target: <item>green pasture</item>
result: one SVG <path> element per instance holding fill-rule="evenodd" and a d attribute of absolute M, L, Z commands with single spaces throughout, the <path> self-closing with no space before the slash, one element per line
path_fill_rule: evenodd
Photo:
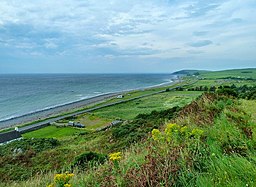
<path fill-rule="evenodd" d="M 181 107 L 189 103 L 194 99 L 199 96 L 202 92 L 185 92 L 169 91 L 171 92 L 167 92 L 142 98 L 127 102 L 128 103 L 123 103 L 100 109 L 93 112 L 95 115 L 106 118 L 115 119 L 120 118 L 125 120 L 129 120 L 134 118 L 135 117 L 139 114 L 145 114 L 149 113 L 154 110 L 158 111 L 170 108 L 175 106 L 179 106 Z"/>
<path fill-rule="evenodd" d="M 202 72 L 200 73 L 200 77 L 201 77 L 209 79 L 214 79 L 230 77 L 243 78 L 251 78 L 256 79 L 256 70 L 255 68 L 251 68 L 249 69 L 238 69 L 230 70 L 218 71 L 206 72 Z"/>
<path fill-rule="evenodd" d="M 61 138 L 73 136 L 76 133 L 83 132 L 84 130 L 76 128 L 70 127 L 61 127 L 51 126 L 47 126 L 47 127 L 30 132 L 26 133 L 22 135 L 25 138 L 54 138 L 59 139 Z"/>

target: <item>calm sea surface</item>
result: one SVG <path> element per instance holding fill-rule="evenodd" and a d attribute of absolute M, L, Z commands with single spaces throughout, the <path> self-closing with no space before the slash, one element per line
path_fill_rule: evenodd
<path fill-rule="evenodd" d="M 106 93 L 147 87 L 169 82 L 170 82 L 173 77 L 167 74 L 42 74 L 38 75 L 0 75 L 0 121 L 3 120 L 19 116 L 51 107 L 60 105 Z"/>

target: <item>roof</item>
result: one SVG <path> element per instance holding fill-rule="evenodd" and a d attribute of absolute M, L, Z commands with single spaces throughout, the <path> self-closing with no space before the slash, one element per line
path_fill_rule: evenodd
<path fill-rule="evenodd" d="M 13 140 L 20 138 L 21 138 L 21 133 L 17 131 L 9 131 L 11 132 L 1 133 L 0 134 L 0 143 L 3 143 Z"/>

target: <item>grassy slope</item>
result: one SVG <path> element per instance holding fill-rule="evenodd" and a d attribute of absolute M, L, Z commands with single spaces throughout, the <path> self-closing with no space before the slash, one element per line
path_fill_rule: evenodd
<path fill-rule="evenodd" d="M 221 78 L 232 77 L 247 78 L 251 78 L 256 79 L 256 70 L 255 68 L 251 68 L 249 69 L 241 69 L 227 70 L 215 72 L 203 72 L 199 75 L 201 75 L 205 78 L 216 78 L 220 79 Z"/>
<path fill-rule="evenodd" d="M 249 78 L 256 79 L 256 69 L 254 68 L 255 69 L 250 69 L 234 70 L 230 70 L 214 72 L 201 72 L 199 76 L 199 78 L 203 78 L 203 80 L 201 80 L 194 85 L 197 86 L 213 86 L 226 85 L 230 85 L 234 84 L 237 86 L 241 86 L 245 84 L 249 86 L 250 85 L 255 85 L 255 80 L 242 80 Z M 237 80 L 231 79 L 228 77 L 239 78 L 241 79 L 239 80 Z"/>
<path fill-rule="evenodd" d="M 173 122 L 195 128 L 203 129 L 204 135 L 203 142 L 195 145 L 199 146 L 193 151 L 194 157 L 186 146 L 183 151 L 193 159 L 199 156 L 199 160 L 202 160 L 201 164 L 207 168 L 203 167 L 195 170 L 194 169 L 184 165 L 187 161 L 182 164 L 176 163 L 182 169 L 182 175 L 175 181 L 181 186 L 191 186 L 195 185 L 200 186 L 224 186 L 243 186 L 247 184 L 251 186 L 255 185 L 255 152 L 254 145 L 256 130 L 255 131 L 256 112 L 255 101 L 241 100 L 238 104 L 235 100 L 231 106 L 226 106 L 212 121 L 213 125 L 209 125 L 209 121 L 200 123 L 196 122 L 200 117 L 208 119 L 207 113 L 199 112 L 188 114 L 187 112 L 184 117 L 176 118 Z M 105 182 L 109 176 L 111 178 L 109 186 L 125 184 L 127 180 L 133 184 L 137 184 L 145 179 L 137 177 L 144 174 L 150 175 L 147 172 L 155 170 L 164 176 L 165 167 L 161 161 L 166 156 L 156 154 L 151 148 L 169 152 L 165 144 L 156 145 L 154 141 L 150 138 L 146 142 L 135 144 L 125 151 L 122 159 L 120 162 L 120 168 L 122 172 L 114 175 L 110 175 L 112 165 L 109 161 L 98 169 L 92 168 L 85 172 L 76 173 L 76 175 L 72 182 L 73 186 L 92 186 L 103 185 L 108 186 Z M 72 162 L 74 156 L 86 151 L 92 151 L 109 153 L 115 143 L 111 137 L 111 131 L 82 135 L 75 131 L 71 133 L 65 130 L 59 134 L 55 135 L 54 129 L 51 129 L 47 137 L 55 136 L 62 140 L 60 147 L 40 153 L 34 158 L 34 164 L 39 168 L 46 168 L 45 165 L 53 165 L 57 160 L 61 164 Z M 183 105 L 188 103 L 202 92 L 169 92 L 157 96 L 153 96 L 135 101 L 107 108 L 104 110 L 95 111 L 96 118 L 106 117 L 110 120 L 116 118 L 131 119 L 137 114 L 142 112 L 147 114 L 151 110 L 168 108 L 174 105 Z M 50 183 L 53 174 L 49 174 L 21 183 L 14 183 L 10 186 L 39 186 L 44 186 Z M 251 127 L 254 135 L 252 140 L 247 138 L 239 126 L 241 122 L 236 120 L 241 118 L 246 118 L 246 124 Z M 230 145 L 243 149 L 246 148 L 247 158 L 238 154 L 223 154 L 223 145 L 226 145 L 226 151 Z M 205 107 L 206 111 L 212 110 L 215 107 L 222 107 L 224 103 L 220 102 L 215 105 L 211 103 L 201 103 L 200 107 Z M 204 81 L 209 85 L 215 81 L 210 79 L 217 76 L 213 74 L 208 76 L 209 80 L 200 80 L 197 84 L 205 84 Z M 148 165 L 147 161 L 153 161 L 159 164 L 159 168 Z M 186 145 L 194 146 L 194 142 L 189 139 L 185 141 Z M 36 133 L 32 136 L 44 137 L 44 135 Z M 84 116 L 85 120 L 90 120 L 91 116 Z M 175 156 L 181 156 L 176 153 L 171 152 Z M 206 154 L 204 158 L 196 153 L 203 155 Z M 219 73 L 219 77 L 226 73 Z M 152 154 L 156 157 L 147 157 Z M 192 172 L 186 172 L 188 168 Z M 177 148 L 173 146 L 173 151 Z M 233 72 L 232 76 L 237 75 Z M 76 120 L 82 119 L 82 116 Z M 156 181 L 159 180 L 156 176 Z M 229 119 L 234 118 L 235 120 Z"/>
<path fill-rule="evenodd" d="M 119 162 L 118 169 L 114 169 L 111 160 L 100 167 L 96 168 L 90 168 L 84 172 L 75 173 L 75 178 L 70 181 L 73 186 L 147 186 L 160 186 L 169 182 L 179 186 L 255 186 L 256 182 L 256 158 L 255 154 L 256 132 L 255 116 L 256 112 L 255 101 L 251 101 L 243 100 L 239 101 L 226 98 L 215 98 L 210 95 L 202 98 L 183 109 L 176 118 L 172 120 L 172 123 L 181 124 L 188 127 L 190 133 L 195 129 L 203 130 L 203 134 L 197 138 L 180 134 L 174 134 L 166 136 L 171 137 L 170 141 L 154 141 L 150 136 L 146 141 L 132 145 L 129 149 L 123 151 L 122 159 Z M 38 186 L 43 186 L 50 183 L 53 179 L 53 174 L 43 175 L 42 178 L 30 180 L 23 183 L 17 183 L 16 186 L 25 186 L 29 184 L 41 184 Z M 251 138 L 243 129 L 244 127 L 249 128 L 254 132 Z M 168 176 L 172 176 L 171 182 L 168 180 Z M 204 118 L 204 117 L 212 118 L 210 120 Z M 214 112 L 214 118 L 211 117 Z M 162 130 L 162 135 L 164 134 L 164 130 Z"/>
<path fill-rule="evenodd" d="M 253 105 L 256 101 L 239 101 L 227 99 L 209 99 L 209 97 L 204 97 L 195 103 L 201 108 L 197 109 L 194 104 L 189 106 L 173 121 L 187 126 L 193 133 L 193 129 L 198 129 L 203 130 L 203 134 L 199 139 L 182 135 L 178 135 L 172 134 L 170 144 L 166 141 L 155 141 L 150 138 L 142 144 L 136 145 L 125 152 L 122 159 L 119 164 L 120 171 L 116 171 L 112 167 L 111 161 L 95 171 L 94 169 L 87 173 L 85 178 L 78 175 L 78 181 L 83 181 L 82 185 L 95 186 L 99 185 L 106 186 L 137 186 L 159 186 L 172 183 L 178 186 L 256 186 L 256 171 L 255 142 L 256 144 L 255 134 L 250 138 L 243 129 L 244 127 L 252 129 L 255 133 L 256 125 L 253 121 L 255 116 L 249 116 L 256 113 L 256 108 L 251 109 L 241 110 L 248 104 Z M 210 121 L 206 120 L 200 116 L 210 117 L 215 107 L 215 117 Z M 77 181 L 72 181 L 73 185 L 78 185 Z M 111 174 L 111 170 L 116 172 Z M 169 181 L 170 176 L 173 180 Z"/>

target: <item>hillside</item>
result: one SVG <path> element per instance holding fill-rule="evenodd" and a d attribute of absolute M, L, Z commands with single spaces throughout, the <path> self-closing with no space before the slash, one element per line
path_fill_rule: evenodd
<path fill-rule="evenodd" d="M 201 70 L 181 70 L 179 71 L 173 72 L 172 75 L 184 75 L 188 76 L 200 73 L 206 73 L 211 71 Z"/>
<path fill-rule="evenodd" d="M 172 73 L 172 75 L 184 75 L 188 76 L 195 75 L 199 75 L 204 78 L 212 79 L 233 78 L 249 78 L 256 79 L 256 68 L 249 68 L 245 69 L 234 69 L 218 71 L 197 70 L 183 70 L 177 71 Z"/>
<path fill-rule="evenodd" d="M 0 186 L 46 186 L 54 183 L 55 186 L 64 186 L 64 183 L 75 186 L 256 186 L 256 84 L 254 80 L 256 73 L 256 69 L 248 69 L 244 70 L 232 70 L 217 72 L 200 72 L 198 77 L 189 76 L 183 77 L 183 83 L 178 83 L 175 90 L 158 94 L 97 110 L 91 113 L 81 115 L 58 122 L 54 125 L 35 131 L 23 134 L 24 139 L 0 146 L 0 171 L 1 177 Z M 84 129 L 62 126 L 71 120 L 82 122 L 89 125 Z M 112 121 L 117 119 L 122 119 L 123 123 L 108 128 L 104 128 Z M 241 77 L 238 79 L 233 79 L 229 77 Z"/>

